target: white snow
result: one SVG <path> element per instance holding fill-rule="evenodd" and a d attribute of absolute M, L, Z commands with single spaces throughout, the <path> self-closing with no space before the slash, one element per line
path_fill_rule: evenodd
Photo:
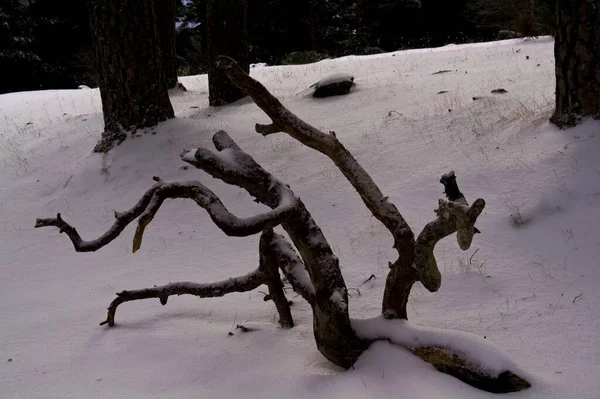
<path fill-rule="evenodd" d="M 350 74 L 344 73 L 336 73 L 331 75 L 327 76 L 311 86 L 312 87 L 318 88 L 334 84 L 345 82 L 353 82 L 355 77 Z"/>
<path fill-rule="evenodd" d="M 140 137 L 128 140 L 105 157 L 91 152 L 103 126 L 98 89 L 29 92 L 0 95 L 0 293 L 0 396 L 4 398 L 325 398 L 494 398 L 441 373 L 397 345 L 378 341 L 358 360 L 354 370 L 343 371 L 327 362 L 315 348 L 310 306 L 288 290 L 296 325 L 291 331 L 278 328 L 275 306 L 256 291 L 211 299 L 172 297 L 164 308 L 157 299 L 129 302 L 118 307 L 115 328 L 99 327 L 116 292 L 182 281 L 208 283 L 246 274 L 258 266 L 258 237 L 227 238 L 192 200 L 166 201 L 144 234 L 144 245 L 135 255 L 130 252 L 135 223 L 105 248 L 93 253 L 76 253 L 67 237 L 54 228 L 33 229 L 36 217 L 54 217 L 58 212 L 88 240 L 100 236 L 114 221 L 113 210 L 129 210 L 159 175 L 166 181 L 198 180 L 219 195 L 228 210 L 242 218 L 269 210 L 240 189 L 227 185 L 180 161 L 182 148 L 214 148 L 210 137 L 220 129 L 227 131 L 240 147 L 294 191 L 313 215 L 339 259 L 348 288 L 359 288 L 361 295 L 352 295 L 348 306 L 355 323 L 373 331 L 384 326 L 376 320 L 358 321 L 379 316 L 388 263 L 397 257 L 389 233 L 371 216 L 349 183 L 326 157 L 281 134 L 263 137 L 253 132 L 254 124 L 270 122 L 258 107 L 245 99 L 229 107 L 209 108 L 206 75 L 179 78 L 189 91 L 171 95 L 177 116 Z M 313 126 L 336 133 L 417 233 L 433 218 L 438 199 L 444 197 L 440 176 L 453 169 L 469 204 L 479 197 L 487 200 L 471 250 L 462 253 L 452 236 L 437 244 L 435 254 L 443 277 L 441 289 L 433 294 L 415 285 L 408 307 L 410 325 L 391 329 L 401 339 L 448 340 L 484 357 L 486 366 L 497 369 L 513 361 L 533 383 L 532 389 L 506 397 L 533 398 L 597 398 L 600 391 L 600 270 L 598 259 L 600 252 L 600 122 L 588 121 L 573 130 L 561 131 L 547 123 L 554 102 L 553 40 L 541 38 L 417 50 L 325 61 L 308 65 L 255 68 L 250 71 L 288 107 Z M 353 95 L 316 101 L 302 94 L 307 86 L 325 76 L 340 72 L 352 74 L 360 84 Z M 234 328 L 238 323 L 260 328 L 245 334 Z M 489 92 L 502 86 L 508 93 L 496 97 Z M 482 338 L 474 341 L 471 335 L 433 329 L 464 331 Z M 452 72 L 431 75 L 444 68 Z"/>
<path fill-rule="evenodd" d="M 386 339 L 411 349 L 420 347 L 435 346 L 449 349 L 454 353 L 462 355 L 473 362 L 473 366 L 481 370 L 484 374 L 497 375 L 508 370 L 523 376 L 524 374 L 515 363 L 509 359 L 507 355 L 488 341 L 478 336 L 461 331 L 414 326 L 410 322 L 403 320 L 387 320 L 381 316 L 371 318 L 352 321 L 353 328 L 359 336 L 369 339 Z"/>
<path fill-rule="evenodd" d="M 344 295 L 345 294 L 345 290 L 335 290 L 332 294 L 330 298 L 330 300 L 334 303 L 340 308 L 344 310 L 347 306 L 344 300 L 343 294 Z"/>

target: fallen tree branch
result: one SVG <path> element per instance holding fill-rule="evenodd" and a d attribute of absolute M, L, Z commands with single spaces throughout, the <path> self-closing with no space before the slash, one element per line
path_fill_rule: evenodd
<path fill-rule="evenodd" d="M 58 227 L 60 233 L 66 233 L 72 242 L 74 247 L 77 252 L 93 252 L 105 246 L 111 242 L 134 220 L 143 213 L 150 202 L 156 190 L 165 184 L 160 178 L 154 176 L 154 180 L 158 182 L 148 190 L 146 192 L 134 207 L 127 211 L 120 213 L 115 211 L 115 221 L 111 227 L 100 237 L 91 241 L 84 241 L 74 227 L 65 222 L 62 218 L 59 212 L 55 218 L 40 218 L 36 220 L 35 228 L 51 226 Z"/>
<path fill-rule="evenodd" d="M 256 104 L 272 119 L 272 125 L 256 125 L 256 131 L 264 135 L 280 131 L 285 132 L 302 143 L 328 156 L 335 164 L 356 190 L 369 210 L 391 233 L 394 238 L 395 243 L 394 247 L 398 250 L 400 256 L 413 252 L 414 238 L 413 234 L 407 223 L 395 206 L 382 193 L 371 177 L 337 138 L 333 135 L 325 133 L 303 121 L 290 111 L 260 83 L 244 72 L 235 61 L 228 57 L 221 56 L 217 58 L 217 67 L 225 71 L 232 82 L 253 99 Z"/>
<path fill-rule="evenodd" d="M 440 181 L 445 187 L 445 193 L 449 201 L 440 199 L 436 210 L 437 218 L 425 226 L 417 239 L 415 249 L 415 268 L 419 275 L 419 279 L 427 290 L 434 292 L 438 290 L 441 284 L 441 275 L 438 269 L 433 250 L 438 241 L 456 232 L 459 246 L 463 251 L 469 249 L 476 230 L 474 225 L 485 206 L 485 201 L 480 198 L 474 201 L 473 205 L 469 207 L 467 201 L 457 185 L 455 173 L 452 171 L 443 175 Z"/>
<path fill-rule="evenodd" d="M 64 221 L 59 213 L 56 218 L 44 219 L 37 219 L 35 227 L 55 226 L 59 228 L 61 233 L 66 233 L 71 240 L 77 252 L 95 251 L 111 242 L 124 230 L 126 226 L 139 216 L 138 224 L 133 241 L 133 253 L 140 248 L 146 226 L 150 223 L 165 200 L 169 198 L 186 198 L 194 200 L 198 205 L 206 210 L 214 223 L 226 234 L 230 236 L 247 236 L 259 233 L 263 230 L 277 226 L 287 219 L 297 206 L 295 197 L 282 192 L 279 193 L 277 205 L 270 211 L 247 218 L 240 218 L 230 213 L 214 192 L 197 181 L 168 183 L 164 182 L 158 178 L 154 178 L 159 182 L 146 192 L 134 207 L 128 211 L 123 213 L 115 212 L 116 221 L 110 229 L 99 238 L 91 241 L 83 241 L 76 229 Z"/>
<path fill-rule="evenodd" d="M 414 261 L 410 267 L 392 267 L 386 281 L 386 285 L 382 307 L 382 313 L 385 318 L 390 319 L 398 318 L 407 319 L 406 308 L 412 285 L 419 280 L 428 291 L 435 292 L 440 288 L 442 280 L 440 272 L 435 259 L 434 248 L 438 241 L 457 231 L 457 240 L 461 249 L 466 250 L 470 247 L 474 234 L 479 231 L 473 226 L 484 207 L 486 202 L 482 199 L 477 199 L 470 208 L 465 198 L 458 188 L 455 175 L 452 171 L 443 175 L 440 181 L 444 186 L 446 195 L 450 201 L 439 199 L 438 208 L 435 212 L 437 216 L 433 221 L 427 224 L 417 238 L 414 250 Z"/>
<path fill-rule="evenodd" d="M 111 303 L 108 309 L 107 319 L 99 324 L 102 325 L 107 324 L 112 327 L 115 323 L 114 321 L 117 308 L 120 304 L 130 301 L 153 298 L 158 298 L 163 306 L 167 303 L 169 297 L 173 295 L 193 295 L 201 298 L 216 297 L 220 297 L 233 292 L 243 292 L 250 291 L 267 282 L 267 275 L 266 270 L 259 267 L 258 269 L 244 276 L 233 278 L 218 282 L 206 284 L 200 284 L 189 282 L 182 282 L 172 283 L 157 287 L 134 290 L 123 291 L 116 294 L 118 296 Z"/>
<path fill-rule="evenodd" d="M 319 351 L 329 360 L 342 367 L 348 368 L 352 366 L 358 357 L 368 346 L 363 340 L 357 338 L 350 324 L 348 309 L 348 296 L 345 282 L 339 266 L 339 260 L 334 254 L 323 233 L 299 198 L 297 199 L 298 207 L 281 225 L 287 233 L 301 257 L 314 289 L 313 320 L 315 339 Z M 218 152 L 215 153 L 202 148 L 187 150 L 182 153 L 182 160 L 227 183 L 241 187 L 247 191 L 260 202 L 272 208 L 277 206 L 283 194 L 295 196 L 288 187 L 265 170 L 240 148 L 226 132 L 220 131 L 213 136 L 213 143 Z"/>
<path fill-rule="evenodd" d="M 274 227 L 280 224 L 289 217 L 297 205 L 295 196 L 281 194 L 279 204 L 272 210 L 265 213 L 246 218 L 239 218 L 228 211 L 219 198 L 210 190 L 199 182 L 167 183 L 156 190 L 148 206 L 139 219 L 138 226 L 134 238 L 133 252 L 137 251 L 141 245 L 144 229 L 154 217 L 166 198 L 189 198 L 194 200 L 198 205 L 206 210 L 214 223 L 226 234 L 230 236 L 247 236 L 256 234 L 266 229 Z"/>
<path fill-rule="evenodd" d="M 406 306 L 412 285 L 420 280 L 425 288 L 433 292 L 439 289 L 442 279 L 433 254 L 433 249 L 437 241 L 456 231 L 459 244 L 462 249 L 468 248 L 472 240 L 472 235 L 476 230 L 473 225 L 484 206 L 483 200 L 477 200 L 471 208 L 465 210 L 458 205 L 466 202 L 456 183 L 454 172 L 442 176 L 441 181 L 451 202 L 439 205 L 450 209 L 450 220 L 439 218 L 427 225 L 416 243 L 412 231 L 398 210 L 381 191 L 371 177 L 337 138 L 335 134 L 327 134 L 300 119 L 288 109 L 259 82 L 243 71 L 235 61 L 227 57 L 222 56 L 217 58 L 217 67 L 224 71 L 232 82 L 251 98 L 270 118 L 272 123 L 267 125 L 257 124 L 256 131 L 264 135 L 271 134 L 282 131 L 309 147 L 321 152 L 330 158 L 359 194 L 364 203 L 371 212 L 390 232 L 394 239 L 394 247 L 398 252 L 399 258 L 391 264 L 387 279 L 382 308 L 382 313 L 391 318 L 406 318 Z"/>
<path fill-rule="evenodd" d="M 430 364 L 440 371 L 453 376 L 470 385 L 488 392 L 499 393 L 517 392 L 529 388 L 531 384 L 515 373 L 520 373 L 519 368 L 509 360 L 489 342 L 473 334 L 450 330 L 429 328 L 411 325 L 407 320 L 387 320 L 381 316 L 369 319 L 351 320 L 356 332 L 361 337 L 371 342 L 383 340 L 403 347 Z"/>

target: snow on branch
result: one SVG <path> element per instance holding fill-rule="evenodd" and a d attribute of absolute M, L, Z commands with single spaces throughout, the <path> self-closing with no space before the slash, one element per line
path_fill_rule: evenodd
<path fill-rule="evenodd" d="M 259 233 L 263 230 L 277 226 L 287 219 L 297 206 L 296 197 L 280 193 L 277 205 L 270 211 L 247 218 L 240 218 L 230 213 L 218 197 L 209 189 L 197 181 L 168 183 L 156 178 L 157 183 L 146 192 L 134 207 L 127 211 L 122 213 L 115 212 L 116 221 L 107 232 L 97 239 L 90 241 L 84 241 L 75 228 L 63 220 L 59 213 L 56 218 L 37 219 L 35 227 L 55 226 L 59 228 L 60 233 L 66 233 L 71 240 L 77 252 L 84 252 L 95 251 L 113 241 L 125 228 L 129 224 L 139 216 L 138 224 L 133 241 L 133 253 L 140 248 L 146 226 L 150 223 L 165 200 L 169 198 L 188 198 L 194 200 L 198 205 L 206 210 L 214 223 L 226 234 L 230 236 L 247 236 Z"/>
<path fill-rule="evenodd" d="M 115 211 L 115 223 L 100 237 L 91 241 L 87 241 L 83 240 L 75 228 L 63 220 L 59 212 L 55 218 L 40 218 L 36 220 L 35 228 L 51 226 L 58 227 L 60 233 L 66 233 L 71 240 L 76 251 L 79 252 L 93 252 L 105 246 L 111 242 L 134 220 L 143 213 L 152 199 L 156 190 L 163 186 L 164 182 L 159 177 L 154 177 L 154 180 L 158 182 L 148 190 L 146 192 L 134 207 L 127 211 L 120 213 Z"/>
<path fill-rule="evenodd" d="M 294 197 L 298 205 L 288 219 L 281 224 L 300 255 L 314 290 L 313 313 L 313 323 L 317 347 L 324 356 L 335 364 L 346 368 L 350 367 L 365 348 L 364 342 L 356 337 L 350 325 L 346 285 L 339 264 L 339 260 L 334 254 L 323 233 L 301 200 L 297 198 L 290 188 L 270 174 L 241 149 L 237 145 L 225 131 L 219 131 L 212 138 L 217 152 L 200 149 L 193 149 L 182 152 L 182 159 L 190 164 L 227 183 L 241 187 L 250 193 L 259 202 L 273 208 L 278 206 L 287 197 Z M 300 261 L 293 256 L 283 256 L 281 240 L 276 240 L 279 244 L 279 248 L 275 248 L 273 256 L 283 263 L 291 261 L 293 273 L 305 279 Z M 307 289 L 304 294 L 307 301 L 311 302 L 312 292 Z M 300 292 L 301 283 L 295 287 Z M 291 251 L 287 255 L 295 253 Z"/>
<path fill-rule="evenodd" d="M 508 359 L 506 355 L 486 340 L 473 334 L 453 330 L 429 328 L 411 325 L 407 320 L 388 320 L 381 316 L 373 318 L 360 320 L 352 320 L 352 324 L 358 336 L 370 341 L 383 340 L 405 347 L 417 356 L 430 363 L 440 371 L 453 376 L 477 388 L 494 393 L 504 393 L 520 391 L 532 385 L 516 373 L 524 374 L 516 364 Z"/>
<path fill-rule="evenodd" d="M 209 189 L 200 183 L 195 181 L 179 183 L 169 183 L 164 185 L 156 190 L 148 206 L 139 218 L 138 225 L 134 238 L 133 252 L 137 251 L 140 247 L 144 230 L 153 218 L 165 199 L 172 198 L 189 198 L 194 200 L 198 205 L 206 210 L 214 223 L 226 234 L 230 236 L 247 236 L 259 233 L 266 229 L 274 227 L 282 223 L 296 207 L 295 197 L 289 196 L 283 196 L 278 206 L 267 212 L 247 218 L 239 218 L 228 211 L 219 198 Z"/>
<path fill-rule="evenodd" d="M 176 295 L 192 295 L 203 298 L 214 297 L 220 297 L 233 292 L 243 292 L 250 291 L 266 283 L 267 279 L 266 270 L 259 268 L 254 271 L 246 275 L 218 282 L 206 284 L 201 284 L 190 282 L 182 282 L 172 283 L 157 287 L 134 290 L 123 291 L 116 294 L 118 296 L 112 302 L 108 308 L 107 319 L 99 324 L 102 325 L 107 324 L 114 327 L 114 320 L 117 307 L 122 303 L 130 301 L 153 298 L 159 298 L 161 305 L 166 305 L 169 296 Z"/>
<path fill-rule="evenodd" d="M 275 258 L 276 262 L 289 282 L 295 292 L 301 296 L 312 306 L 314 306 L 315 300 L 315 290 L 308 273 L 304 264 L 291 245 L 284 236 L 273 232 L 273 230 L 265 230 L 261 237 L 261 253 L 266 252 L 270 253 Z"/>
<path fill-rule="evenodd" d="M 395 247 L 402 257 L 402 252 L 413 251 L 414 238 L 413 234 L 405 220 L 395 206 L 382 193 L 371 177 L 337 138 L 333 135 L 325 133 L 305 122 L 290 111 L 260 83 L 244 72 L 233 59 L 223 56 L 217 58 L 217 67 L 224 70 L 232 82 L 253 99 L 256 104 L 271 118 L 273 124 L 256 126 L 256 131 L 264 135 L 280 131 L 288 134 L 302 143 L 326 155 L 333 161 L 359 194 L 367 207 L 376 218 L 381 221 L 391 233 L 395 241 Z"/>

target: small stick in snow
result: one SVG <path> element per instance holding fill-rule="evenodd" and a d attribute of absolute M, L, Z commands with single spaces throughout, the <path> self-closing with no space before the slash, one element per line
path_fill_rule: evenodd
<path fill-rule="evenodd" d="M 374 274 L 370 274 L 372 275 L 361 284 L 362 285 L 363 285 L 372 280 L 377 278 Z"/>

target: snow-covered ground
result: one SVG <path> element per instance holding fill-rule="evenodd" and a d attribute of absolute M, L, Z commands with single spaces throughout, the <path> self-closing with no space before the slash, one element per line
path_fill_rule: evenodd
<path fill-rule="evenodd" d="M 297 326 L 289 331 L 278 328 L 273 304 L 257 291 L 214 299 L 175 296 L 163 308 L 156 299 L 126 303 L 118 309 L 115 329 L 98 326 L 117 291 L 180 281 L 209 282 L 247 273 L 258 265 L 258 237 L 229 238 L 213 225 L 206 213 L 191 201 L 173 200 L 165 204 L 146 232 L 141 251 L 131 254 L 132 226 L 111 244 L 95 253 L 76 254 L 68 238 L 53 228 L 33 229 L 35 217 L 50 217 L 59 212 L 88 239 L 98 236 L 113 222 L 113 210 L 128 210 L 151 184 L 154 174 L 166 180 L 198 179 L 216 192 L 231 211 L 245 217 L 261 209 L 243 190 L 224 184 L 193 168 L 182 169 L 181 149 L 202 146 L 212 148 L 211 135 L 222 128 L 268 170 L 291 186 L 315 217 L 339 257 L 350 294 L 350 313 L 357 320 L 379 315 L 388 261 L 395 259 L 389 234 L 368 212 L 351 186 L 328 159 L 282 134 L 264 138 L 252 132 L 254 124 L 269 121 L 249 99 L 218 109 L 208 107 L 206 75 L 180 78 L 190 91 L 171 95 L 177 118 L 161 124 L 153 133 L 127 141 L 106 156 L 90 153 L 103 127 L 98 90 L 21 92 L 0 96 L 0 293 L 0 398 L 384 398 L 469 398 L 492 397 L 437 371 L 402 348 L 381 342 L 374 344 L 349 372 L 328 364 L 315 347 L 309 306 L 297 297 L 292 308 Z M 432 295 L 417 285 L 410 299 L 409 316 L 412 325 L 467 331 L 491 341 L 533 381 L 532 389 L 507 396 L 522 398 L 598 398 L 600 386 L 600 124 L 591 120 L 572 130 L 560 131 L 547 122 L 554 104 L 553 41 L 543 38 L 533 41 L 517 40 L 329 60 L 310 65 L 255 68 L 251 72 L 296 114 L 325 131 L 334 130 L 418 232 L 432 217 L 443 189 L 438 178 L 453 168 L 468 201 L 482 196 L 488 204 L 477 225 L 481 231 L 468 252 L 461 252 L 453 237 L 439 243 L 435 252 L 444 279 L 440 291 Z M 314 100 L 306 88 L 332 73 L 352 73 L 357 84 L 349 96 Z M 234 329 L 238 323 L 258 329 L 246 334 Z M 497 87 L 509 91 L 504 94 L 490 94 Z"/>

